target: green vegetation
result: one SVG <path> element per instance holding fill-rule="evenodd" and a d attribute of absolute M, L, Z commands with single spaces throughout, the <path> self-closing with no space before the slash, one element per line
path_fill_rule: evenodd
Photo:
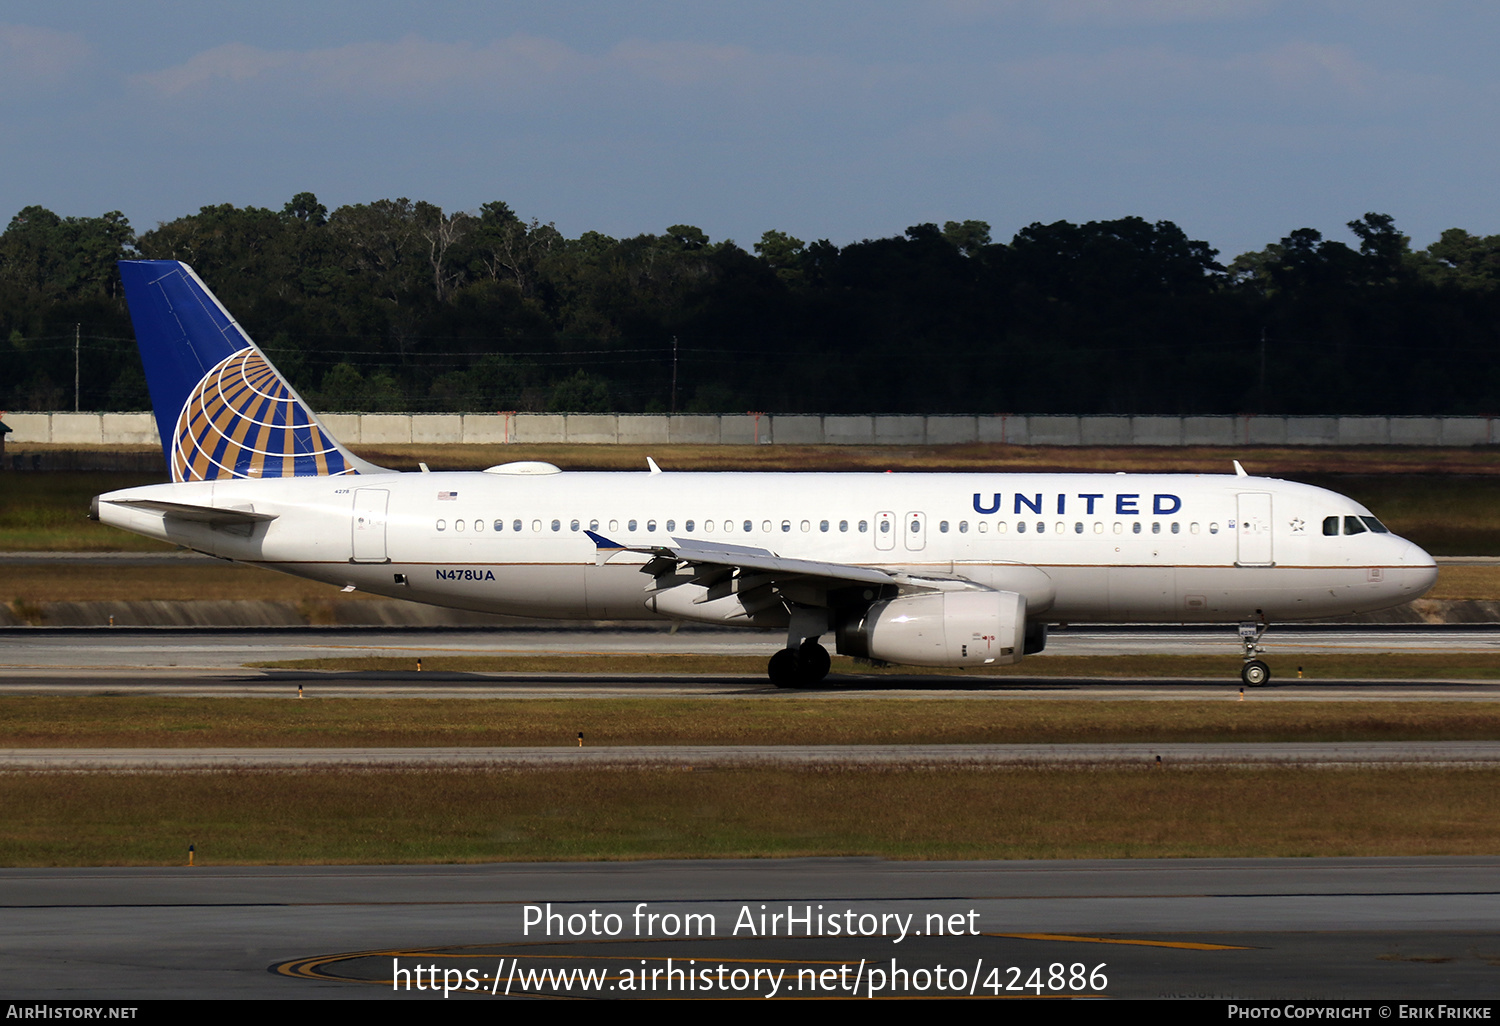
<path fill-rule="evenodd" d="M 772 228 L 748 249 L 685 224 L 624 240 L 587 230 L 574 239 L 497 201 L 460 213 L 401 197 L 328 209 L 308 192 L 275 209 L 213 205 L 137 234 L 119 213 L 67 218 L 35 205 L 18 212 L 0 237 L 0 409 L 60 409 L 71 404 L 74 325 L 81 325 L 85 355 L 79 401 L 88 409 L 144 409 L 146 394 L 113 261 L 128 256 L 187 259 L 309 400 L 327 410 L 784 412 L 1273 413 L 1483 414 L 1500 408 L 1499 236 L 1478 237 L 1456 228 L 1418 253 L 1388 215 L 1373 212 L 1349 223 L 1357 249 L 1303 228 L 1229 261 L 1173 223 L 1132 217 L 1085 223 L 1031 224 L 1001 243 L 980 220 L 913 225 L 897 236 L 838 245 Z"/>
<path fill-rule="evenodd" d="M 182 865 L 193 843 L 198 865 L 357 863 L 369 864 L 538 860 L 871 855 L 902 859 L 1246 857 L 1491 855 L 1500 849 L 1500 771 L 1435 769 L 1321 770 L 1145 769 L 781 770 L 370 771 L 0 775 L 0 864 L 14 866 L 87 865 Z"/>
<path fill-rule="evenodd" d="M 88 520 L 89 503 L 93 496 L 116 489 L 160 482 L 164 478 L 152 475 L 78 472 L 38 473 L 0 472 L 0 551 L 168 551 L 171 547 Z"/>
<path fill-rule="evenodd" d="M 856 703 L 790 694 L 744 699 L 448 699 L 316 698 L 297 700 L 289 687 L 286 699 L 136 697 L 132 696 L 13 696 L 0 701 L 0 747 L 363 747 L 572 746 L 582 731 L 589 746 L 616 745 L 1102 743 L 1454 740 L 1500 740 L 1500 703 L 1424 702 L 1278 702 L 1253 695 L 1239 703 L 1228 685 L 1220 701 L 1089 701 L 929 699 L 862 699 Z"/>

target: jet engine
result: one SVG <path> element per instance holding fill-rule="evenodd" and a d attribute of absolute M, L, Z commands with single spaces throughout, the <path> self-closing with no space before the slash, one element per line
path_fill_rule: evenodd
<path fill-rule="evenodd" d="M 910 665 L 954 667 L 1018 663 L 1026 650 L 1026 597 L 1014 592 L 965 590 L 903 596 L 873 603 L 863 613 L 841 621 L 835 635 L 838 653 Z"/>

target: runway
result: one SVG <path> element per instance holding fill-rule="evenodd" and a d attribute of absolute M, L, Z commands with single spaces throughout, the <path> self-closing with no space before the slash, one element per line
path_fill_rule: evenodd
<path fill-rule="evenodd" d="M 818 689 L 785 691 L 771 686 L 762 673 L 630 674 L 598 672 L 599 660 L 581 661 L 579 673 L 417 672 L 418 660 L 437 656 L 683 654 L 770 656 L 780 642 L 768 635 L 688 626 L 675 632 L 661 625 L 537 625 L 516 627 L 399 629 L 356 627 L 212 629 L 186 628 L 0 628 L 0 694 L 155 694 L 188 697 L 273 697 L 550 698 L 799 696 L 833 700 L 906 695 L 927 697 L 1182 700 L 1238 698 L 1239 645 L 1227 628 L 1077 627 L 1052 634 L 1047 650 L 1004 676 L 938 674 L 915 668 L 905 673 L 834 673 Z M 1384 652 L 1500 652 L 1500 625 L 1419 627 L 1330 625 L 1287 628 L 1266 640 L 1273 653 Z M 1339 701 L 1500 701 L 1500 681 L 1455 679 L 1301 680 L 1284 676 L 1248 693 L 1255 699 Z M 1130 656 L 1145 653 L 1222 655 L 1224 675 L 1195 679 L 1141 677 L 1079 678 L 1027 675 L 1027 667 L 1044 667 L 1050 655 L 1112 655 L 1128 670 Z M 410 670 L 368 672 L 257 668 L 247 664 L 304 659 L 372 657 L 410 660 Z"/>
<path fill-rule="evenodd" d="M 0 628 L 0 668 L 95 668 L 226 669 L 271 660 L 389 656 L 416 659 L 422 656 L 680 654 L 771 656 L 784 642 L 779 634 L 688 625 L 618 623 L 572 624 L 549 622 L 535 625 L 477 628 L 289 627 L 254 628 Z M 1500 655 L 1500 624 L 1478 625 L 1326 625 L 1273 627 L 1263 641 L 1270 653 L 1295 654 L 1351 652 L 1490 652 Z M 1237 669 L 1240 647 L 1232 624 L 1201 627 L 1073 626 L 1049 634 L 1046 654 L 1129 656 L 1135 654 L 1223 655 Z"/>
<path fill-rule="evenodd" d="M 416 968 L 458 969 L 456 997 L 490 998 L 490 992 L 618 997 L 769 997 L 770 976 L 749 983 L 753 970 L 782 971 L 777 997 L 890 996 L 1044 996 L 1443 999 L 1493 999 L 1500 948 L 1500 858 L 1472 858 L 903 863 L 857 858 L 404 867 L 53 869 L 0 871 L 0 990 L 13 999 L 348 998 L 444 1000 L 442 992 L 410 985 Z M 656 971 L 653 989 L 622 990 L 641 970 Z M 688 991 L 686 969 L 708 969 L 708 985 Z M 597 970 L 591 990 L 584 976 L 556 977 L 558 970 Z M 905 988 L 891 986 L 892 969 L 908 971 Z M 875 969 L 887 973 L 882 990 L 873 990 Z M 404 969 L 410 990 L 391 991 Z"/>

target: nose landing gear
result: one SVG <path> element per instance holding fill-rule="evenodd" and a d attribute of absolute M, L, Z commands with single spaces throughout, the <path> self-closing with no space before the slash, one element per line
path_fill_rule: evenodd
<path fill-rule="evenodd" d="M 1256 657 L 1265 651 L 1259 642 L 1270 625 L 1262 621 L 1261 623 L 1243 622 L 1239 625 L 1239 635 L 1244 651 L 1244 660 L 1241 672 L 1242 681 L 1246 686 L 1257 687 L 1268 683 L 1270 679 L 1270 670 L 1267 664 Z"/>

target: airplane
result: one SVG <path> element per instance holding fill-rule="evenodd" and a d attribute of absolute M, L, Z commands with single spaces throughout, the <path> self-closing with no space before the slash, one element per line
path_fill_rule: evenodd
<path fill-rule="evenodd" d="M 1244 684 L 1263 685 L 1271 678 L 1260 641 L 1269 624 L 1383 609 L 1419 597 L 1436 582 L 1435 560 L 1346 496 L 1303 484 L 1248 475 L 1236 460 L 1233 474 L 678 473 L 664 471 L 650 458 L 645 472 L 566 473 L 550 463 L 518 460 L 477 472 L 394 472 L 366 462 L 339 443 L 189 266 L 175 261 L 123 261 L 119 265 L 172 483 L 122 489 L 95 497 L 89 515 L 102 523 L 222 558 L 377 594 L 459 609 L 551 618 L 678 620 L 785 632 L 786 645 L 770 658 L 767 675 L 777 687 L 814 687 L 830 672 L 829 638 L 837 652 L 873 661 L 928 667 L 979 667 L 1013 664 L 1045 648 L 1048 623 L 1239 624 Z"/>

